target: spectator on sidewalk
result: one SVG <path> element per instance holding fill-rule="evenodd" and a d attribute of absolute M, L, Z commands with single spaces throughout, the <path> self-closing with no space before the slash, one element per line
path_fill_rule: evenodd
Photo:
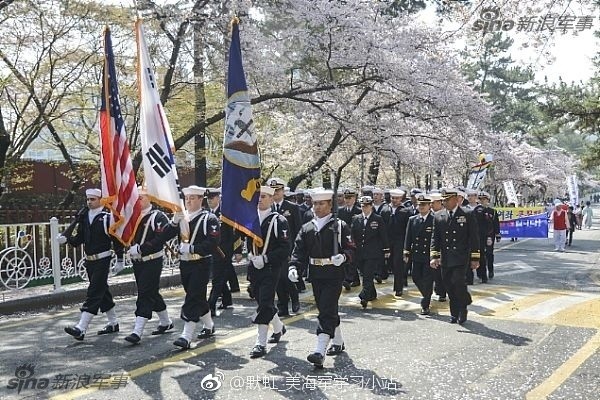
<path fill-rule="evenodd" d="M 593 212 L 591 207 L 590 205 L 590 201 L 587 201 L 585 206 L 582 211 L 583 221 L 583 226 L 587 229 L 591 229 L 592 225 Z"/>
<path fill-rule="evenodd" d="M 553 223 L 554 229 L 554 237 L 555 251 L 563 252 L 565 251 L 566 233 L 569 228 L 569 222 L 567 212 L 566 210 L 562 208 L 562 202 L 557 198 L 554 202 L 555 208 L 552 213 L 550 219 Z"/>

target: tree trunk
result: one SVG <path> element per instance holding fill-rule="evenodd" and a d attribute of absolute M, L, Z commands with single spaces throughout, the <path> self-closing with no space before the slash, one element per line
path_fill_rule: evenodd
<path fill-rule="evenodd" d="M 381 158 L 380 153 L 377 152 L 373 153 L 371 161 L 369 167 L 367 178 L 367 185 L 371 185 L 372 186 L 376 185 L 380 168 Z"/>
<path fill-rule="evenodd" d="M 395 171 L 395 181 L 396 187 L 400 187 L 402 184 L 402 165 L 400 160 L 396 160 L 396 165 L 394 169 Z"/>

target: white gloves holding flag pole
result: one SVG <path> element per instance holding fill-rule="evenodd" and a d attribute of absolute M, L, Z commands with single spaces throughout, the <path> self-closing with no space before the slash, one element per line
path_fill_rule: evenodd
<path fill-rule="evenodd" d="M 342 265 L 346 260 L 346 258 L 344 254 L 337 254 L 333 256 L 332 255 L 331 259 L 334 266 L 338 267 Z"/>
<path fill-rule="evenodd" d="M 123 259 L 117 259 L 114 266 L 112 267 L 111 272 L 112 276 L 114 276 L 116 275 L 124 269 L 124 263 Z"/>
<path fill-rule="evenodd" d="M 266 256 L 264 255 L 253 255 L 251 254 L 247 256 L 249 260 L 253 265 L 256 269 L 263 269 L 267 261 L 265 260 Z"/>
<path fill-rule="evenodd" d="M 299 281 L 299 276 L 297 270 L 295 266 L 290 266 L 288 272 L 288 278 L 290 281 L 295 283 Z"/>

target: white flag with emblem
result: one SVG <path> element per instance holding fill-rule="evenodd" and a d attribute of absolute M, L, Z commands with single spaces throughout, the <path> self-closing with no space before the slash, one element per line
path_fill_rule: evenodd
<path fill-rule="evenodd" d="M 572 206 L 576 208 L 579 204 L 579 199 L 578 184 L 576 175 L 571 175 L 567 177 L 567 185 L 569 196 L 570 203 Z"/>
<path fill-rule="evenodd" d="M 517 207 L 519 206 L 519 203 L 517 195 L 514 186 L 512 179 L 508 181 L 504 181 L 503 183 L 504 189 L 507 199 L 507 203 L 514 203 L 514 206 Z"/>
<path fill-rule="evenodd" d="M 182 211 L 184 207 L 180 194 L 178 178 L 174 157 L 174 144 L 171 132 L 158 92 L 158 86 L 148 52 L 141 20 L 136 20 L 136 34 L 138 49 L 138 80 L 140 100 L 140 136 L 141 140 L 145 181 L 144 184 L 149 196 L 157 203 L 173 211 Z"/>
<path fill-rule="evenodd" d="M 175 162 L 174 154 L 175 148 L 170 128 L 158 92 L 158 85 L 150 59 L 141 19 L 138 19 L 135 24 L 138 55 L 138 81 L 140 101 L 140 134 L 142 150 L 144 177 L 144 185 L 147 192 L 152 201 L 174 212 L 186 210 L 181 194 Z M 189 227 L 187 222 L 180 224 L 183 237 L 189 237 Z"/>

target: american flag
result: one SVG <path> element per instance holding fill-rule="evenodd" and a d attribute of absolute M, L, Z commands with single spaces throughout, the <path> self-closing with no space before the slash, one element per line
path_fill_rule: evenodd
<path fill-rule="evenodd" d="M 101 98 L 100 119 L 101 164 L 102 188 L 104 203 L 113 213 L 114 221 L 110 228 L 110 233 L 126 245 L 130 244 L 133 238 L 140 219 L 141 211 L 139 196 L 126 135 L 125 126 L 119 102 L 119 96 L 110 31 L 107 27 L 104 33 L 104 52 L 105 57 Z"/>

